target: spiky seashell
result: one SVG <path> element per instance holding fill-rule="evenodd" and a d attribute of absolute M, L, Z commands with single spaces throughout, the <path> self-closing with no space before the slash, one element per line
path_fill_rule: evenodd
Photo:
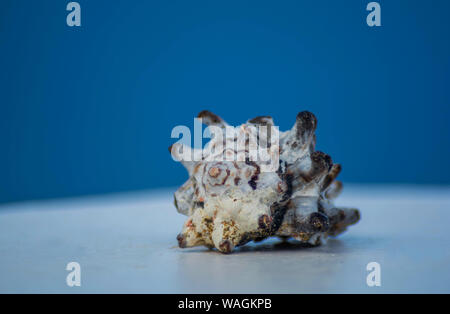
<path fill-rule="evenodd" d="M 198 116 L 206 124 L 217 129 L 227 130 L 223 136 L 216 136 L 202 149 L 194 149 L 177 143 L 171 146 L 170 150 L 174 159 L 182 162 L 188 171 L 190 177 L 175 193 L 175 206 L 179 212 L 189 217 L 177 239 L 180 247 L 205 246 L 215 248 L 224 253 L 229 253 L 236 247 L 253 240 L 257 241 L 272 236 L 287 238 L 292 237 L 302 242 L 317 245 L 328 237 L 337 235 L 359 220 L 359 210 L 351 208 L 336 208 L 331 201 L 341 192 L 342 183 L 335 180 L 341 169 L 340 164 L 333 164 L 330 156 L 315 150 L 315 131 L 317 124 L 317 118 L 310 112 L 300 112 L 292 129 L 285 132 L 279 132 L 273 125 L 272 118 L 267 116 L 255 118 L 236 128 L 230 126 L 218 116 L 208 111 L 202 111 Z M 260 162 L 252 153 L 256 147 L 270 158 Z"/>

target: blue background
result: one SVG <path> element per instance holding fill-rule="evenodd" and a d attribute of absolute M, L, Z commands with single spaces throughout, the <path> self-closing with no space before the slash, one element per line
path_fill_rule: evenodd
<path fill-rule="evenodd" d="M 368 28 L 366 21 L 368 1 L 353 0 L 329 1 L 122 1 L 80 0 L 82 11 L 82 27 L 66 26 L 66 1 L 40 1 L 2 0 L 0 8 L 0 202 L 100 193 L 180 185 L 187 177 L 183 167 L 172 160 L 166 148 L 176 140 L 170 138 L 172 127 L 181 124 L 193 126 L 193 118 L 200 110 L 209 109 L 235 125 L 257 115 L 271 115 L 282 130 L 292 127 L 298 111 L 311 110 L 318 118 L 318 149 L 326 152 L 343 165 L 342 179 L 347 182 L 450 184 L 449 109 L 450 1 L 380 1 L 382 12 L 382 27 Z"/>

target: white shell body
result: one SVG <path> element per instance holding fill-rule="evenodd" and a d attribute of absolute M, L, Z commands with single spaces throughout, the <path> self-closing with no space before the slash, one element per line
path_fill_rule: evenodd
<path fill-rule="evenodd" d="M 275 133 L 272 118 L 266 116 L 255 118 L 236 128 L 232 128 L 222 119 L 208 111 L 203 111 L 198 115 L 207 125 L 221 129 L 234 130 L 221 137 L 215 137 L 202 149 L 195 149 L 176 143 L 170 147 L 173 158 L 181 162 L 189 172 L 189 180 L 175 192 L 175 205 L 178 211 L 188 217 L 177 239 L 180 247 L 205 246 L 215 248 L 224 253 L 231 253 L 235 247 L 251 241 L 258 241 L 271 236 L 286 238 L 292 237 L 302 242 L 314 245 L 318 245 L 330 235 L 335 236 L 359 220 L 359 210 L 350 208 L 336 208 L 331 201 L 341 192 L 342 184 L 335 180 L 341 168 L 339 164 L 333 164 L 330 157 L 323 153 L 315 151 L 315 131 L 317 124 L 315 116 L 307 111 L 299 113 L 293 128 L 285 132 Z M 260 162 L 252 157 L 252 145 L 270 157 L 270 167 L 268 161 Z M 258 138 L 256 145 L 250 138 Z M 186 160 L 186 156 L 192 157 Z"/>

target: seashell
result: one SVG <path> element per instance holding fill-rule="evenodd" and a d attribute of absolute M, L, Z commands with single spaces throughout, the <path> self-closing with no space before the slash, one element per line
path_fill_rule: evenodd
<path fill-rule="evenodd" d="M 341 166 L 333 163 L 331 157 L 324 153 L 315 150 L 317 119 L 312 113 L 305 111 L 298 114 L 293 128 L 285 132 L 279 132 L 271 117 L 265 116 L 256 117 L 237 127 L 230 126 L 218 116 L 208 111 L 202 111 L 198 117 L 214 132 L 214 137 L 201 149 L 193 149 L 179 143 L 173 144 L 169 149 L 174 159 L 181 162 L 189 172 L 189 178 L 175 193 L 175 205 L 179 213 L 189 216 L 177 238 L 180 248 L 199 246 L 214 248 L 223 253 L 231 253 L 235 247 L 243 245 L 251 241 L 259 241 L 272 236 L 277 236 L 284 239 L 291 238 L 312 245 L 318 245 L 324 242 L 328 236 L 336 236 L 346 230 L 347 226 L 354 224 L 360 219 L 359 210 L 352 208 L 338 208 L 333 205 L 333 199 L 337 197 L 342 189 L 342 182 L 335 180 L 341 170 Z"/>

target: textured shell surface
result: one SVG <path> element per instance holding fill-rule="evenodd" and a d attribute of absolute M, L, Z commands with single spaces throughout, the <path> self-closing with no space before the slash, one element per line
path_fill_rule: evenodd
<path fill-rule="evenodd" d="M 230 253 L 236 247 L 251 241 L 259 241 L 271 236 L 277 236 L 283 239 L 292 238 L 311 245 L 318 245 L 324 242 L 328 236 L 336 236 L 346 230 L 347 226 L 354 224 L 361 218 L 358 209 L 334 207 L 333 201 L 339 194 L 342 188 L 342 182 L 335 180 L 341 170 L 341 166 L 333 163 L 331 157 L 324 153 L 315 150 L 317 119 L 312 113 L 306 111 L 298 113 L 294 126 L 286 132 L 279 132 L 270 116 L 256 117 L 237 127 L 232 127 L 219 117 L 208 111 L 203 111 L 197 116 L 207 125 L 214 130 L 214 137 L 201 149 L 193 149 L 179 143 L 173 144 L 169 149 L 174 159 L 181 162 L 189 172 L 189 178 L 174 194 L 174 203 L 179 213 L 188 216 L 177 239 L 181 248 L 200 246 L 215 248 L 223 253 Z M 267 158 L 259 158 L 256 152 L 262 153 Z"/>

